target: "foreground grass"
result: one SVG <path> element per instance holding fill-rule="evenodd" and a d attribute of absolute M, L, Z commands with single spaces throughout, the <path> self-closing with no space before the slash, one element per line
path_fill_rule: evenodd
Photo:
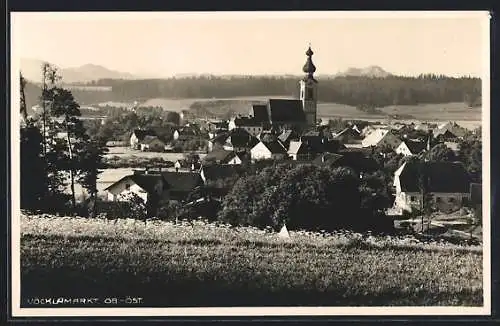
<path fill-rule="evenodd" d="M 232 229 L 224 226 L 204 225 L 176 225 L 160 222 L 107 221 L 65 218 L 35 218 L 23 217 L 21 247 L 22 297 L 91 296 L 95 297 L 124 296 L 140 296 L 146 306 L 186 306 L 343 305 L 359 306 L 376 305 L 482 305 L 482 255 L 480 247 L 463 247 L 441 243 L 421 244 L 410 238 L 376 237 L 344 232 L 331 235 L 325 234 L 291 233 L 291 240 L 280 239 L 274 234 L 249 228 Z"/>

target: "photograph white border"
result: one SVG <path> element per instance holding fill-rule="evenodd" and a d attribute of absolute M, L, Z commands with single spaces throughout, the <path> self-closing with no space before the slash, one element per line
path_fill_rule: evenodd
<path fill-rule="evenodd" d="M 138 316 L 184 316 L 188 317 L 203 316 L 360 316 L 364 315 L 383 316 L 393 316 L 414 315 L 425 316 L 448 315 L 471 315 L 478 316 L 491 314 L 491 271 L 490 188 L 490 25 L 491 17 L 489 11 L 347 11 L 341 12 L 327 11 L 309 12 L 292 11 L 288 12 L 131 12 L 94 12 L 90 14 L 83 12 L 11 12 L 11 112 L 11 227 L 11 271 L 12 288 L 11 297 L 12 317 L 80 317 L 103 316 L 123 317 Z M 299 18 L 317 19 L 322 18 L 341 19 L 379 18 L 383 19 L 394 18 L 454 18 L 482 18 L 482 58 L 483 62 L 482 81 L 482 100 L 483 184 L 483 307 L 420 307 L 255 307 L 169 308 L 20 308 L 20 301 L 20 187 L 19 183 L 20 163 L 19 128 L 20 124 L 19 103 L 20 87 L 19 83 L 20 59 L 16 47 L 15 31 L 16 17 L 22 15 L 35 15 L 46 16 L 50 15 L 50 19 L 105 19 L 128 20 L 177 18 L 188 19 L 265 19 Z"/>

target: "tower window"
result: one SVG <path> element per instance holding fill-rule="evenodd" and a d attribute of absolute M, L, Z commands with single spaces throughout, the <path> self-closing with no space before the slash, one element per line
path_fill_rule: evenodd
<path fill-rule="evenodd" d="M 313 89 L 311 88 L 307 88 L 306 91 L 306 99 L 311 100 L 309 99 L 313 99 Z"/>

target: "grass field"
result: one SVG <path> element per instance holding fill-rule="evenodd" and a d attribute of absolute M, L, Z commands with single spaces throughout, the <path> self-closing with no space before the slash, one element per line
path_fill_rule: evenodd
<path fill-rule="evenodd" d="M 111 157 L 116 156 L 126 158 L 135 157 L 133 156 L 144 158 L 162 158 L 165 160 L 173 162 L 183 159 L 186 153 L 157 152 L 146 152 L 138 150 L 135 150 L 129 147 L 109 147 L 108 152 L 104 157 Z M 207 154 L 205 153 L 197 154 L 202 158 Z"/>
<path fill-rule="evenodd" d="M 175 225 L 166 222 L 152 221 L 146 223 L 129 220 L 110 221 L 75 218 L 34 217 L 22 216 L 21 259 L 21 294 L 23 298 L 33 297 L 84 296 L 100 297 L 113 296 L 142 296 L 144 306 L 302 306 L 315 305 L 348 306 L 384 306 L 447 305 L 482 306 L 482 253 L 480 245 L 467 247 L 443 243 L 421 243 L 410 237 L 405 238 L 370 236 L 346 232 L 331 234 L 291 232 L 291 239 L 279 239 L 276 234 L 251 228 L 232 228 L 197 222 L 192 225 L 185 223 Z"/>

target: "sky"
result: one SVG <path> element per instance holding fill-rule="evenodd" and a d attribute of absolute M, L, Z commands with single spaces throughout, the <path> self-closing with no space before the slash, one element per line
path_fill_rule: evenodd
<path fill-rule="evenodd" d="M 12 58 L 30 58 L 44 60 L 64 68 L 92 64 L 101 65 L 110 69 L 141 75 L 164 77 L 180 74 L 200 73 L 221 74 L 302 74 L 301 68 L 305 61 L 305 52 L 310 42 L 314 53 L 313 60 L 317 68 L 317 74 L 334 74 L 350 67 L 359 68 L 376 65 L 394 74 L 403 75 L 417 75 L 421 73 L 431 73 L 459 76 L 465 75 L 480 76 L 484 67 L 483 52 L 489 50 L 484 34 L 488 18 L 485 12 L 428 13 L 408 12 L 404 13 L 306 12 L 186 13 L 12 13 Z"/>

